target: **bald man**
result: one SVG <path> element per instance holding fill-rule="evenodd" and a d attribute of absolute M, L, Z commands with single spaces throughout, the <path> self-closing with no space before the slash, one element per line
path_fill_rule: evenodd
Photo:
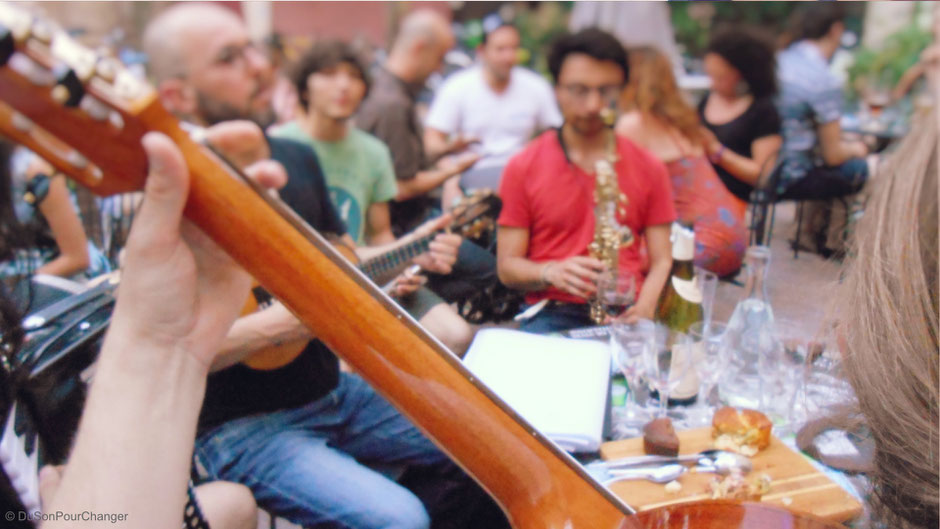
<path fill-rule="evenodd" d="M 453 520 L 471 524 L 474 520 L 447 510 L 464 497 L 481 497 L 479 489 L 405 419 L 356 375 L 340 372 L 336 357 L 321 343 L 313 339 L 292 363 L 274 370 L 256 371 L 239 362 L 250 354 L 273 343 L 309 337 L 309 332 L 278 303 L 271 308 L 238 319 L 230 332 L 219 357 L 214 361 L 199 422 L 195 456 L 211 478 L 246 484 L 262 508 L 306 527 L 392 528 L 417 529 L 446 526 Z M 250 40 L 242 20 L 230 10 L 214 5 L 181 3 L 169 8 L 148 26 L 144 40 L 162 101 L 171 111 L 202 126 L 226 119 L 249 119 L 264 127 L 274 119 L 269 105 L 273 78 L 270 64 Z M 308 146 L 269 137 L 270 154 L 287 168 L 288 182 L 281 194 L 291 207 L 316 229 L 344 236 L 344 227 L 330 201 L 315 156 Z M 418 494 L 366 466 L 408 468 L 404 474 Z"/>
<path fill-rule="evenodd" d="M 373 83 L 355 118 L 356 125 L 380 139 L 390 148 L 399 194 L 388 204 L 394 235 L 406 233 L 437 213 L 442 201 L 438 193 L 431 193 L 450 181 L 453 197 L 460 193 L 457 183 L 459 175 L 479 160 L 479 155 L 462 151 L 468 146 L 458 140 L 443 147 L 440 154 L 455 154 L 432 167 L 425 152 L 422 126 L 416 115 L 416 100 L 429 76 L 441 68 L 445 54 L 454 46 L 454 37 L 447 19 L 435 11 L 422 9 L 405 16 L 384 66 L 376 72 Z M 429 288 L 446 301 L 460 303 L 495 286 L 497 282 L 495 257 L 491 253 L 464 239 L 461 244 L 452 273 L 447 275 L 427 273 Z"/>
<path fill-rule="evenodd" d="M 405 232 L 411 229 L 427 216 L 430 209 L 436 206 L 437 200 L 428 197 L 427 193 L 442 186 L 448 179 L 455 178 L 480 158 L 472 153 L 461 157 L 458 161 L 443 167 L 431 167 L 424 151 L 422 126 L 415 113 L 416 100 L 429 76 L 441 68 L 445 54 L 454 45 L 455 39 L 447 21 L 441 14 L 428 10 L 418 10 L 408 15 L 403 21 L 386 63 L 376 74 L 374 84 L 356 116 L 357 126 L 373 134 L 387 144 L 392 154 L 399 191 L 392 208 L 392 222 L 396 231 Z"/>

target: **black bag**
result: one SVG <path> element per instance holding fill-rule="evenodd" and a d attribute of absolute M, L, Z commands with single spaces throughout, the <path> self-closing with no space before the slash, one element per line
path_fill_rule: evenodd
<path fill-rule="evenodd" d="M 33 527 L 22 512 L 39 510 L 38 471 L 44 464 L 60 464 L 65 461 L 78 425 L 87 392 L 87 385 L 113 310 L 113 285 L 106 284 L 75 294 L 31 281 L 28 289 L 32 307 L 23 321 L 25 341 L 0 373 L 0 468 L 0 511 L 14 513 L 13 520 L 3 519 L 13 527 Z"/>

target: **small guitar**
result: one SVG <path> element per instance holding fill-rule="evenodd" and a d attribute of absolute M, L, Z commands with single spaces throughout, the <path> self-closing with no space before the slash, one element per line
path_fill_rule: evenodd
<path fill-rule="evenodd" d="M 452 211 L 453 219 L 447 228 L 427 234 L 360 263 L 353 250 L 341 244 L 335 244 L 336 248 L 373 282 L 388 275 L 417 256 L 428 251 L 431 242 L 438 234 L 448 231 L 471 239 L 484 231 L 492 229 L 501 208 L 501 200 L 494 193 L 487 191 L 479 191 L 464 198 Z M 272 345 L 249 355 L 242 363 L 254 369 L 263 370 L 273 370 L 288 364 L 302 352 L 309 340 L 302 339 Z M 255 284 L 243 310 L 242 315 L 250 314 L 269 305 L 274 300 L 264 288 Z"/>

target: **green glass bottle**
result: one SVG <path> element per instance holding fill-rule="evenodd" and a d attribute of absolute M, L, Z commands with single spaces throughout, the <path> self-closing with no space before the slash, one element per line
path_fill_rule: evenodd
<path fill-rule="evenodd" d="M 674 222 L 672 229 L 672 252 L 673 262 L 670 276 L 661 295 L 655 316 L 655 320 L 675 331 L 686 333 L 691 325 L 703 319 L 702 294 L 695 277 L 694 260 L 695 243 L 693 229 Z M 690 404 L 694 402 L 699 388 L 699 382 L 693 365 L 685 370 L 679 385 L 670 393 L 669 404 Z"/>

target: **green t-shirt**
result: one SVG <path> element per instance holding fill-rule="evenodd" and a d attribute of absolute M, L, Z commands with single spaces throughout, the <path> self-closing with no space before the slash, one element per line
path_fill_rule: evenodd
<path fill-rule="evenodd" d="M 332 202 L 346 225 L 348 232 L 358 244 L 364 244 L 366 213 L 371 204 L 391 201 L 396 196 L 397 188 L 392 159 L 389 150 L 381 141 L 369 134 L 351 126 L 345 139 L 335 142 L 326 142 L 313 139 L 296 122 L 292 121 L 272 131 L 272 135 L 297 141 L 311 146 L 317 154 L 330 194 Z"/>

